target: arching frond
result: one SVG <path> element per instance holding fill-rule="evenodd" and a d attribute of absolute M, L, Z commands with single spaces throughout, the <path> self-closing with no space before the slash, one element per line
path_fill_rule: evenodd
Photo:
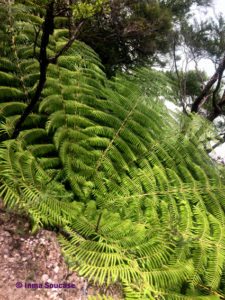
<path fill-rule="evenodd" d="M 157 80 L 159 73 L 153 70 L 133 71 L 129 77 L 122 74 L 111 80 L 107 80 L 97 54 L 78 40 L 53 63 L 48 64 L 47 79 L 40 98 L 24 123 L 16 140 L 11 138 L 17 122 L 29 104 L 36 90 L 39 76 L 39 62 L 36 57 L 40 50 L 40 40 L 45 6 L 36 1 L 16 1 L 1 8 L 0 18 L 6 20 L 0 23 L 0 32 L 3 37 L 0 46 L 0 191 L 0 195 L 8 207 L 15 207 L 30 215 L 34 224 L 34 230 L 41 226 L 57 227 L 60 233 L 59 240 L 70 267 L 96 283 L 106 285 L 122 282 L 125 299 L 218 299 L 224 290 L 225 243 L 224 218 L 225 202 L 224 173 L 210 159 L 202 146 L 206 139 L 204 128 L 200 120 L 194 117 L 181 128 L 178 118 L 173 118 L 159 99 L 162 93 L 171 91 L 168 81 L 164 89 L 160 82 L 166 79 L 163 75 Z M 56 18 L 56 29 L 50 37 L 47 53 L 51 58 L 68 40 L 68 31 L 64 19 Z M 98 299 L 106 299 L 104 295 Z"/>

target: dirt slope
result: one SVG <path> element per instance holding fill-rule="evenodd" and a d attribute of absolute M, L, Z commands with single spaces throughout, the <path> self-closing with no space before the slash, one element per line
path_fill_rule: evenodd
<path fill-rule="evenodd" d="M 0 205 L 0 257 L 1 261 L 0 274 L 0 300 L 73 300 L 82 300 L 87 299 L 91 295 L 99 295 L 106 291 L 114 299 L 121 299 L 119 287 L 115 286 L 108 288 L 107 291 L 103 288 L 99 288 L 90 284 L 83 278 L 74 273 L 70 273 L 60 252 L 59 244 L 58 244 L 55 233 L 45 230 L 41 230 L 35 235 L 30 234 L 30 225 L 27 219 L 12 213 L 6 212 Z M 54 288 L 51 284 L 61 284 Z"/>

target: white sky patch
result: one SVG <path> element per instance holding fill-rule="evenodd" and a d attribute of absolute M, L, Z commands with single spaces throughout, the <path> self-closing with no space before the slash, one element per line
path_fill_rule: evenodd
<path fill-rule="evenodd" d="M 213 7 L 209 9 L 208 8 L 209 12 L 208 11 L 209 16 L 214 17 L 217 15 L 222 14 L 225 18 L 225 0 L 214 0 Z M 216 159 L 220 158 L 219 160 L 224 163 L 225 163 L 225 143 L 224 143 L 218 147 L 211 153 L 212 157 L 216 158 Z M 202 60 L 200 63 L 199 67 L 206 71 L 207 74 L 212 75 L 215 71 L 215 69 L 212 62 L 208 60 Z"/>
<path fill-rule="evenodd" d="M 207 20 L 211 18 L 215 18 L 221 14 L 225 17 L 225 0 L 214 0 L 211 7 L 206 8 L 204 7 L 198 7 L 195 5 L 193 5 L 193 9 L 192 9 L 195 18 L 203 20 Z M 201 59 L 198 63 L 198 67 L 200 70 L 204 70 L 207 74 L 208 76 L 212 76 L 214 74 L 215 70 L 215 66 L 210 59 Z M 195 69 L 195 64 L 194 62 L 190 62 L 188 68 L 189 69 Z"/>
<path fill-rule="evenodd" d="M 164 103 L 166 107 L 170 110 L 174 112 L 182 112 L 182 108 L 178 106 L 172 102 L 168 100 L 164 100 Z"/>
<path fill-rule="evenodd" d="M 216 14 L 222 13 L 225 17 L 225 1 L 223 0 L 214 0 L 214 9 Z"/>
<path fill-rule="evenodd" d="M 199 18 L 199 16 L 202 20 L 206 20 L 209 18 L 215 18 L 215 17 L 220 15 L 221 13 L 225 18 L 225 1 L 223 0 L 214 0 L 212 3 L 211 7 L 200 7 L 194 4 L 192 10 L 197 18 Z"/>
<path fill-rule="evenodd" d="M 223 143 L 210 153 L 210 156 L 215 159 L 223 163 L 225 163 L 225 143 Z"/>
<path fill-rule="evenodd" d="M 206 20 L 211 18 L 215 18 L 221 14 L 225 17 L 225 0 L 214 0 L 211 8 L 204 8 L 194 7 L 193 10 L 196 16 L 196 18 L 201 18 L 202 20 Z M 205 71 L 210 78 L 215 72 L 215 66 L 210 59 L 201 59 L 198 63 L 198 68 Z M 223 143 L 210 153 L 210 156 L 219 161 L 225 163 L 225 143 Z M 194 62 L 190 62 L 188 69 L 195 69 L 195 64 Z"/>
<path fill-rule="evenodd" d="M 193 11 L 197 19 L 201 18 L 202 20 L 206 20 L 211 18 L 215 18 L 221 14 L 225 17 L 225 0 L 214 0 L 211 8 L 200 8 L 196 6 L 193 6 Z M 205 71 L 210 78 L 215 72 L 215 66 L 210 59 L 201 59 L 198 63 L 198 69 Z M 225 143 L 223 143 L 215 149 L 210 153 L 210 156 L 220 162 L 225 163 Z M 164 102 L 167 108 L 173 112 L 175 112 L 182 111 L 182 108 L 177 106 L 177 105 L 168 100 L 164 100 Z M 187 70 L 191 70 L 195 69 L 195 64 L 192 60 L 192 62 L 188 62 L 188 66 L 185 67 L 186 61 L 185 63 L 185 58 L 178 62 L 179 67 L 181 67 L 184 71 L 187 67 Z M 182 57 L 182 52 L 177 53 Z M 214 143 L 215 142 L 212 142 L 212 147 Z M 162 68 L 158 68 L 159 70 Z"/>
<path fill-rule="evenodd" d="M 200 59 L 202 60 L 198 61 L 198 69 L 204 71 L 205 71 L 208 76 L 212 76 L 215 72 L 215 66 L 211 60 L 207 59 Z M 195 69 L 195 64 L 194 62 L 190 62 L 189 65 L 188 69 L 192 70 Z"/>

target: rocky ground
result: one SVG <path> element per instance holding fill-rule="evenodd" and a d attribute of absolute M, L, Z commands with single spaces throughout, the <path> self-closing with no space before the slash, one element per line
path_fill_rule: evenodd
<path fill-rule="evenodd" d="M 99 295 L 105 292 L 114 299 L 121 299 L 121 292 L 118 286 L 113 286 L 107 289 L 97 287 L 92 285 L 86 280 L 75 273 L 69 271 L 67 266 L 60 252 L 60 248 L 56 237 L 56 233 L 45 230 L 41 230 L 33 236 L 30 232 L 30 225 L 27 219 L 10 212 L 6 212 L 0 205 L 0 256 L 1 260 L 0 277 L 0 300 L 70 300 L 75 299 L 80 300 L 89 299 L 93 295 Z M 52 288 L 51 284 L 62 284 L 63 282 L 71 286 L 67 288 L 60 287 Z"/>

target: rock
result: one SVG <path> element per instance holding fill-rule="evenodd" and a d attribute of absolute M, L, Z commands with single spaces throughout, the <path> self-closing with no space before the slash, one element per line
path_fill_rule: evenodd
<path fill-rule="evenodd" d="M 41 278 L 41 280 L 44 282 L 48 282 L 46 281 L 50 278 L 49 277 L 47 274 L 43 274 Z"/>
<path fill-rule="evenodd" d="M 11 264 L 12 263 L 15 261 L 15 258 L 11 257 L 9 257 L 8 260 Z"/>
<path fill-rule="evenodd" d="M 56 266 L 53 271 L 57 274 L 59 272 L 59 268 L 60 267 Z"/>
<path fill-rule="evenodd" d="M 4 234 L 5 236 L 10 237 L 12 235 L 7 231 L 5 231 Z"/>

